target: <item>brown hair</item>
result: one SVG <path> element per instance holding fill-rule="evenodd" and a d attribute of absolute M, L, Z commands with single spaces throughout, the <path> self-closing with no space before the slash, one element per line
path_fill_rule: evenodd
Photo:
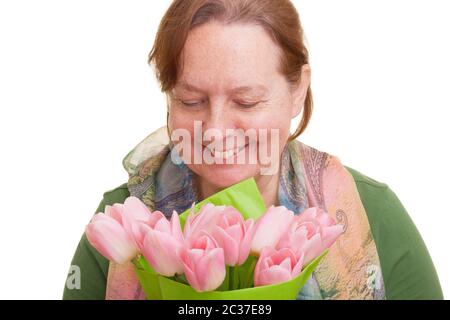
<path fill-rule="evenodd" d="M 294 84 L 300 80 L 302 66 L 309 63 L 309 56 L 303 40 L 303 31 L 298 14 L 293 4 L 288 0 L 174 0 L 162 19 L 157 33 L 153 47 L 150 52 L 148 61 L 150 65 L 154 64 L 157 78 L 164 93 L 171 90 L 175 87 L 178 76 L 182 69 L 181 53 L 190 30 L 214 19 L 227 24 L 235 22 L 240 22 L 257 24 L 263 27 L 282 50 L 280 65 L 280 70 L 286 77 L 289 83 Z M 309 87 L 304 105 L 302 118 L 298 127 L 289 139 L 294 140 L 305 130 L 312 115 L 313 104 L 311 87 Z"/>

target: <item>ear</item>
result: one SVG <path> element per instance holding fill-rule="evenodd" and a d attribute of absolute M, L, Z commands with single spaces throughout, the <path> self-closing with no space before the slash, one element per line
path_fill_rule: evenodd
<path fill-rule="evenodd" d="M 299 115 L 302 110 L 304 106 L 305 101 L 308 89 L 311 83 L 311 70 L 309 64 L 302 65 L 301 77 L 299 82 L 291 86 L 291 93 L 293 105 L 292 106 L 292 110 L 291 117 L 294 118 Z"/>

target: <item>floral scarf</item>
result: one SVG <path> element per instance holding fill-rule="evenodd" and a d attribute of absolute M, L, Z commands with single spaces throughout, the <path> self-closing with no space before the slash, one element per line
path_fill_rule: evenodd
<path fill-rule="evenodd" d="M 365 210 L 360 198 L 353 178 L 336 157 L 317 150 L 298 141 L 290 141 L 282 152 L 278 193 L 279 204 L 299 214 L 308 207 L 317 206 L 322 208 L 344 226 L 344 233 L 331 248 L 329 253 L 321 262 L 308 282 L 299 293 L 297 300 L 317 299 L 385 299 L 384 285 L 377 251 Z M 180 214 L 190 207 L 192 203 L 200 201 L 193 185 L 193 174 L 182 161 L 171 161 L 171 152 L 166 127 L 162 127 L 147 137 L 124 157 L 123 164 L 129 175 L 128 186 L 130 194 L 139 198 L 152 210 L 158 210 L 170 216 L 174 209 Z M 107 283 L 106 299 L 146 299 L 131 263 L 120 265 L 110 261 Z"/>

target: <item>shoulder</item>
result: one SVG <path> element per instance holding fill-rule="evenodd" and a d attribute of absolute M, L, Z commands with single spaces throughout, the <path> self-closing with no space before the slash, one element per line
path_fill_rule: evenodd
<path fill-rule="evenodd" d="M 386 224 L 389 226 L 391 225 L 387 223 L 386 219 L 406 218 L 406 211 L 396 195 L 386 183 L 374 179 L 352 168 L 345 166 L 345 168 L 352 176 L 369 219 L 372 229 L 375 225 Z"/>
<path fill-rule="evenodd" d="M 362 202 L 367 214 L 369 220 L 373 235 L 377 242 L 382 241 L 381 237 L 386 236 L 389 231 L 393 231 L 391 236 L 399 238 L 407 237 L 412 231 L 417 232 L 417 231 L 405 208 L 397 196 L 386 183 L 378 181 L 361 173 L 355 169 L 345 166 L 352 176 L 354 180 Z"/>
<path fill-rule="evenodd" d="M 380 260 L 386 291 L 387 299 L 442 299 L 442 293 L 437 274 L 431 258 L 419 231 L 404 206 L 397 196 L 386 183 L 380 182 L 352 168 L 345 167 L 351 174 L 354 180 L 367 215 Z"/>
<path fill-rule="evenodd" d="M 388 186 L 386 183 L 380 182 L 372 178 L 365 175 L 359 171 L 347 166 L 344 167 L 350 172 L 354 179 L 357 184 L 364 184 L 377 188 L 382 188 L 380 189 L 388 188 Z"/>
<path fill-rule="evenodd" d="M 103 197 L 96 211 L 96 213 L 101 212 L 103 212 L 106 205 L 111 205 L 115 203 L 123 203 L 125 200 L 130 194 L 127 185 L 127 183 L 124 183 L 120 185 L 108 190 L 103 193 Z"/>
<path fill-rule="evenodd" d="M 386 183 L 378 181 L 352 168 L 345 166 L 352 176 L 354 180 L 362 202 L 365 208 L 375 238 L 379 237 L 381 232 L 389 230 L 395 230 L 395 237 L 405 237 L 413 231 L 418 232 L 413 223 L 405 208 L 396 194 Z"/>

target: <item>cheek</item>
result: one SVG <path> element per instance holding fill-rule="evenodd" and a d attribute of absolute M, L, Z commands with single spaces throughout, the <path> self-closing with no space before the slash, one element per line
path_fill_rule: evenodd
<path fill-rule="evenodd" d="M 277 130 L 281 136 L 288 134 L 289 130 L 290 122 L 290 118 L 280 116 L 279 114 L 273 114 L 273 115 L 264 119 L 260 119 L 252 121 L 252 128 L 261 129 L 273 130 Z"/>
<path fill-rule="evenodd" d="M 171 132 L 173 133 L 174 131 L 182 129 L 184 131 L 188 131 L 192 136 L 194 132 L 194 121 L 189 117 L 184 116 L 180 113 L 176 112 L 169 113 L 168 124 Z"/>
<path fill-rule="evenodd" d="M 171 110 L 168 117 L 168 124 L 169 126 L 172 130 L 182 128 L 184 127 L 183 121 L 183 117 L 179 117 L 177 112 L 175 110 Z"/>
<path fill-rule="evenodd" d="M 290 134 L 291 114 L 289 108 L 281 104 L 277 104 L 270 107 L 263 111 L 256 112 L 242 121 L 242 125 L 243 129 L 255 129 L 258 131 L 265 130 L 270 135 L 271 130 L 274 130 L 278 132 L 279 140 L 282 143 L 287 140 Z"/>

